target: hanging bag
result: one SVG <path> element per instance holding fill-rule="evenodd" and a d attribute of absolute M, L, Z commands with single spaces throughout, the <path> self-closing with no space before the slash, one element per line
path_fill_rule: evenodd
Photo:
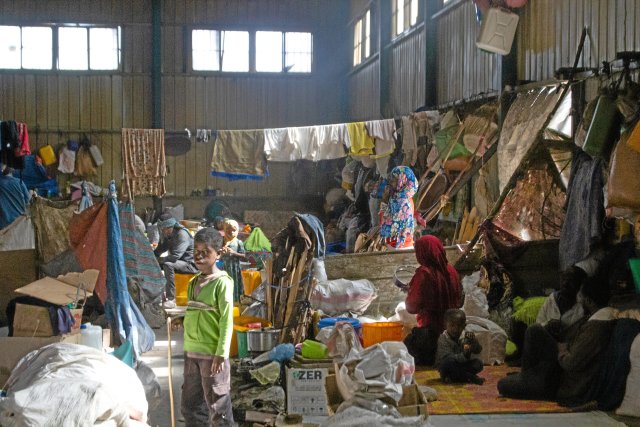
<path fill-rule="evenodd" d="M 607 154 L 609 146 L 615 139 L 615 131 L 619 128 L 620 116 L 614 98 L 607 94 L 604 94 L 599 97 L 589 129 L 582 149 L 592 157 L 600 157 Z"/>
<path fill-rule="evenodd" d="M 608 182 L 608 193 L 607 208 L 614 207 L 636 209 L 640 209 L 640 175 L 638 172 L 640 169 L 640 153 L 631 148 L 627 142 L 630 137 L 629 133 L 625 133 L 621 137 L 613 152 Z"/>
<path fill-rule="evenodd" d="M 104 161 L 100 150 L 97 145 L 94 144 L 90 146 L 89 151 L 94 162 L 96 166 L 100 166 L 104 164 Z"/>

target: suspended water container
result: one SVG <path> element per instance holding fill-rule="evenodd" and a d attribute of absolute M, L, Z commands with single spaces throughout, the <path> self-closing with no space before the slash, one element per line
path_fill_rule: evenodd
<path fill-rule="evenodd" d="M 475 44 L 480 48 L 487 51 L 504 55 L 509 54 L 514 38 L 519 19 L 518 15 L 506 9 L 500 8 L 490 8 L 483 20 L 481 26 L 480 33 Z"/>

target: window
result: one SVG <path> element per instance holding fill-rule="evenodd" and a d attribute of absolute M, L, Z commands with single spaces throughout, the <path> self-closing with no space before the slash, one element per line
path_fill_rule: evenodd
<path fill-rule="evenodd" d="M 362 62 L 371 55 L 371 13 L 369 9 L 362 18 L 357 21 L 354 27 L 354 40 L 353 44 L 354 48 L 353 53 L 353 65 L 356 66 Z"/>
<path fill-rule="evenodd" d="M 0 68 L 9 69 L 52 69 L 53 46 L 52 39 L 52 28 L 48 27 L 30 27 L 8 26 L 0 26 Z"/>
<path fill-rule="evenodd" d="M 81 26 L 26 27 L 12 26 L 0 26 L 0 68 L 11 69 L 52 69 L 54 63 L 58 70 L 115 70 L 119 68 L 120 60 L 120 28 L 98 28 Z M 54 47 L 53 32 L 57 30 L 57 58 L 53 57 Z"/>
<path fill-rule="evenodd" d="M 200 71 L 249 72 L 249 33 L 245 31 L 192 30 L 192 44 L 193 70 Z"/>
<path fill-rule="evenodd" d="M 393 9 L 392 11 L 393 27 L 394 29 L 393 34 L 396 36 L 401 34 L 418 23 L 419 17 L 419 0 L 393 0 L 392 5 Z"/>
<path fill-rule="evenodd" d="M 261 72 L 280 72 L 303 73 L 310 73 L 312 65 L 312 33 L 298 32 L 256 31 L 256 71 Z"/>

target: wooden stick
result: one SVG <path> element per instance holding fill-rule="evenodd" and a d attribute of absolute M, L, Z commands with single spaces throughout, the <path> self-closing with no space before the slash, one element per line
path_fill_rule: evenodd
<path fill-rule="evenodd" d="M 167 332 L 168 342 L 167 346 L 168 356 L 168 381 L 169 387 L 170 407 L 171 423 L 171 427 L 175 427 L 174 402 L 173 392 L 172 377 L 172 356 L 171 333 L 171 327 L 172 319 L 169 315 L 167 318 Z"/>
<path fill-rule="evenodd" d="M 298 294 L 300 286 L 300 282 L 306 261 L 308 252 L 306 250 L 300 258 L 293 272 L 290 282 L 289 294 L 288 295 L 283 325 L 284 327 L 281 336 L 281 340 L 283 340 L 285 336 L 285 332 L 289 332 L 289 326 L 293 308 L 298 298 Z"/>
<path fill-rule="evenodd" d="M 272 287 L 273 279 L 272 274 L 273 262 L 273 258 L 268 258 L 264 264 L 265 265 L 266 285 L 265 291 L 266 307 L 267 311 L 266 312 L 267 321 L 268 320 L 273 324 L 273 314 L 272 309 L 273 305 L 272 296 Z"/>

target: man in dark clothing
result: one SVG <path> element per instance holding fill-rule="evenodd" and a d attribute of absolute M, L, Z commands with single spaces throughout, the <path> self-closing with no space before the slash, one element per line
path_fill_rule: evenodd
<path fill-rule="evenodd" d="M 163 305 L 166 308 L 175 308 L 176 304 L 175 299 L 176 294 L 175 285 L 175 273 L 195 274 L 198 271 L 195 265 L 193 255 L 193 239 L 188 230 L 181 225 L 169 214 L 162 214 L 158 221 L 158 227 L 161 233 L 161 240 L 154 252 L 164 273 L 166 281 L 166 299 Z M 161 256 L 164 252 L 168 252 L 167 256 Z"/>
<path fill-rule="evenodd" d="M 553 400 L 557 398 L 562 403 L 578 399 L 587 392 L 602 362 L 602 356 L 607 347 L 612 330 L 615 323 L 605 307 L 608 301 L 608 293 L 606 286 L 589 279 L 581 288 L 578 298 L 583 306 L 586 316 L 563 331 L 559 326 L 559 321 L 552 321 L 543 326 L 536 324 L 526 330 L 521 372 L 502 379 L 497 384 L 500 394 L 511 398 Z"/>
<path fill-rule="evenodd" d="M 12 169 L 3 165 L 0 162 L 0 229 L 4 228 L 11 224 L 14 220 L 27 211 L 30 199 L 30 195 L 24 183 L 11 175 Z"/>

